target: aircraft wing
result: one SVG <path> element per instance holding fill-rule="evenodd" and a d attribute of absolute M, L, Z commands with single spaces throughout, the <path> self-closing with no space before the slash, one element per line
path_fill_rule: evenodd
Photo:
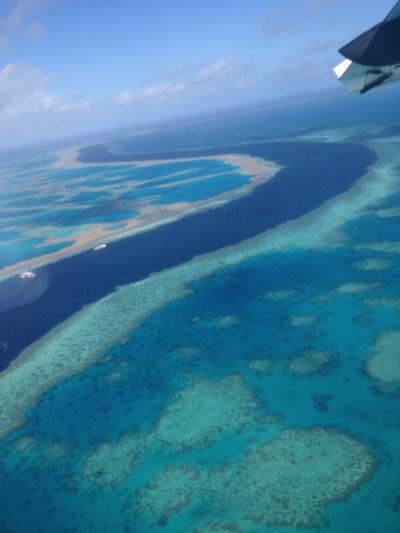
<path fill-rule="evenodd" d="M 392 9 L 385 19 L 385 21 L 389 21 L 394 19 L 398 17 L 400 17 L 400 1 L 398 1 L 394 7 Z"/>
<path fill-rule="evenodd" d="M 400 0 L 393 8 L 385 19 L 354 39 L 339 50 L 346 59 L 333 70 L 349 92 L 362 94 L 380 85 L 400 78 Z"/>

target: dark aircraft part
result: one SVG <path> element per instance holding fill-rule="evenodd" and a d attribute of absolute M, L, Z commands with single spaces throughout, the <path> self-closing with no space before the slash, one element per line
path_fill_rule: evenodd
<path fill-rule="evenodd" d="M 386 21 L 392 20 L 400 16 L 400 1 L 398 1 L 394 7 L 392 9 L 387 16 L 385 20 Z"/>
<path fill-rule="evenodd" d="M 393 75 L 390 73 L 386 73 L 384 74 L 383 74 L 378 78 L 366 85 L 364 87 L 360 92 L 360 94 L 364 94 L 370 90 L 380 85 L 389 79 Z"/>
<path fill-rule="evenodd" d="M 393 65 L 400 62 L 400 15 L 395 18 L 388 20 L 378 24 L 343 47 L 339 51 L 343 56 L 358 64 L 365 66 L 379 67 Z"/>
<path fill-rule="evenodd" d="M 384 20 L 342 47 L 339 51 L 346 59 L 334 67 L 335 74 L 349 92 L 355 94 L 363 94 L 385 83 L 400 80 L 400 0 L 399 0 Z"/>

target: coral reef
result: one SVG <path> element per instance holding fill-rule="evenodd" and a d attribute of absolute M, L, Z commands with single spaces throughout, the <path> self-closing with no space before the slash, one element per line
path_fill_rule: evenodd
<path fill-rule="evenodd" d="M 226 315 L 228 316 L 223 316 L 219 317 L 214 320 L 213 319 L 213 324 L 216 328 L 221 329 L 228 329 L 232 327 L 237 326 L 239 325 L 241 321 L 240 320 L 237 316 L 233 315 Z"/>
<path fill-rule="evenodd" d="M 398 207 L 393 207 L 391 208 L 387 208 L 381 209 L 376 211 L 375 215 L 381 218 L 389 218 L 400 217 L 400 208 Z"/>
<path fill-rule="evenodd" d="M 35 404 L 40 396 L 60 382 L 83 371 L 100 360 L 109 346 L 121 339 L 141 320 L 170 301 L 187 294 L 185 283 L 186 279 L 182 272 L 173 269 L 164 273 L 162 278 L 154 276 L 138 283 L 133 283 L 118 289 L 96 303 L 87 306 L 51 330 L 37 342 L 31 345 L 18 356 L 0 376 L 0 440 L 13 430 L 24 424 L 26 409 Z"/>
<path fill-rule="evenodd" d="M 326 370 L 328 365 L 332 362 L 332 358 L 330 354 L 324 351 L 309 351 L 300 356 L 295 357 L 290 359 L 287 364 L 287 371 L 292 374 L 300 376 L 307 376 L 323 372 Z"/>
<path fill-rule="evenodd" d="M 260 445 L 247 449 L 233 465 L 222 465 L 201 474 L 198 469 L 189 465 L 167 465 L 160 471 L 152 475 L 148 484 L 133 495 L 131 508 L 135 514 L 151 514 L 159 526 L 165 525 L 170 516 L 189 506 L 194 497 L 212 512 L 222 508 L 224 512 L 243 520 L 272 527 L 308 528 L 317 525 L 325 507 L 332 503 L 346 499 L 371 477 L 377 465 L 377 460 L 368 446 L 349 435 L 329 429 L 316 427 L 311 429 L 286 429 L 270 440 Z M 210 521 L 196 527 L 194 533 L 241 531 L 236 525 Z"/>
<path fill-rule="evenodd" d="M 69 450 L 68 446 L 63 443 L 59 442 L 51 442 L 45 447 L 44 447 L 42 455 L 43 459 L 47 461 L 54 461 L 66 456 Z"/>
<path fill-rule="evenodd" d="M 321 304 L 335 299 L 335 295 L 331 293 L 322 293 L 322 294 L 315 295 L 313 299 L 314 303 L 319 304 Z"/>
<path fill-rule="evenodd" d="M 310 326 L 316 323 L 317 319 L 315 316 L 311 315 L 289 315 L 288 317 L 288 321 L 291 326 L 296 327 L 305 327 Z"/>
<path fill-rule="evenodd" d="M 369 376 L 380 381 L 382 384 L 393 385 L 400 384 L 400 330 L 389 330 L 381 333 L 375 340 L 371 351 L 367 359 L 365 368 Z"/>
<path fill-rule="evenodd" d="M 27 436 L 23 437 L 16 441 L 14 445 L 15 450 L 16 450 L 21 453 L 22 453 L 33 450 L 37 447 L 37 443 L 35 439 L 31 436 Z"/>
<path fill-rule="evenodd" d="M 150 433 L 148 438 L 153 442 L 158 441 L 182 449 L 200 448 L 209 444 L 221 433 L 238 431 L 252 419 L 254 412 L 258 406 L 252 390 L 246 386 L 243 380 L 237 376 L 230 376 L 218 381 L 198 380 L 178 393 L 178 395 L 166 409 Z"/>
<path fill-rule="evenodd" d="M 116 486 L 127 480 L 131 473 L 135 468 L 141 454 L 145 448 L 145 442 L 137 436 L 132 436 L 126 435 L 121 439 L 114 443 L 102 443 L 89 455 L 85 459 L 81 471 L 81 476 L 98 487 Z"/>
<path fill-rule="evenodd" d="M 256 418 L 256 422 L 260 424 L 265 426 L 266 424 L 277 425 L 281 424 L 283 418 L 282 415 L 273 413 L 268 413 L 260 416 Z"/>
<path fill-rule="evenodd" d="M 193 346 L 182 346 L 184 347 L 177 348 L 174 352 L 176 359 L 181 360 L 185 360 L 190 359 L 199 355 L 200 351 L 199 347 Z"/>
<path fill-rule="evenodd" d="M 353 265 L 356 270 L 365 271 L 386 271 L 392 268 L 396 264 L 392 261 L 383 259 L 375 258 L 367 258 L 369 259 L 362 260 L 357 262 Z"/>
<path fill-rule="evenodd" d="M 400 298 L 396 297 L 380 297 L 376 298 L 366 299 L 362 301 L 363 302 L 361 303 L 367 307 L 375 308 L 373 307 L 393 306 L 396 310 L 400 311 Z"/>
<path fill-rule="evenodd" d="M 44 461 L 55 461 L 67 455 L 69 450 L 68 446 L 61 442 L 54 441 L 48 443 L 40 441 L 29 435 L 21 438 L 14 443 L 14 449 L 19 453 L 27 457 L 29 455 L 33 458 L 39 458 Z"/>
<path fill-rule="evenodd" d="M 127 361 L 124 361 L 116 365 L 114 369 L 106 375 L 106 379 L 110 382 L 118 382 L 128 377 L 128 371 L 131 367 L 131 363 Z"/>
<path fill-rule="evenodd" d="M 379 289 L 383 285 L 378 282 L 348 282 L 350 283 L 345 283 L 337 287 L 336 292 L 340 294 L 357 294 L 371 291 Z"/>
<path fill-rule="evenodd" d="M 148 484 L 133 497 L 133 509 L 136 514 L 149 513 L 155 516 L 156 520 L 159 525 L 165 525 L 169 517 L 189 505 L 195 491 L 200 483 L 200 474 L 198 469 L 185 465 L 166 465 L 162 470 L 152 475 Z"/>
<path fill-rule="evenodd" d="M 273 372 L 274 365 L 274 361 L 270 357 L 261 358 L 250 360 L 247 366 L 249 371 L 255 374 L 261 375 L 270 374 Z"/>
<path fill-rule="evenodd" d="M 299 292 L 295 289 L 292 290 L 288 289 L 289 290 L 284 290 L 270 291 L 263 293 L 265 294 L 260 295 L 260 299 L 262 299 L 268 301 L 283 301 L 289 299 L 293 297 Z"/>
<path fill-rule="evenodd" d="M 385 253 L 400 254 L 400 241 L 379 241 L 381 242 L 365 243 L 356 246 L 355 249 L 361 251 L 372 251 Z"/>
<path fill-rule="evenodd" d="M 323 428 L 308 429 L 290 429 L 283 431 L 275 438 L 258 447 L 249 450 L 236 467 L 211 471 L 207 482 L 213 498 L 226 509 L 234 510 L 247 520 L 272 527 L 308 528 L 316 525 L 324 508 L 331 503 L 348 498 L 359 486 L 367 481 L 375 470 L 377 461 L 368 446 L 347 435 Z"/>

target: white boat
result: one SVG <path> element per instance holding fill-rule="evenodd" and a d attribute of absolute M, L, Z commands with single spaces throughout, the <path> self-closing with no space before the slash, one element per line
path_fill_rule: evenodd
<path fill-rule="evenodd" d="M 33 272 L 29 271 L 25 271 L 21 273 L 20 272 L 19 277 L 22 279 L 32 279 L 36 277 L 36 274 Z"/>
<path fill-rule="evenodd" d="M 94 247 L 94 251 L 97 251 L 105 249 L 107 246 L 107 245 L 103 243 L 104 244 L 97 245 L 99 246 Z"/>

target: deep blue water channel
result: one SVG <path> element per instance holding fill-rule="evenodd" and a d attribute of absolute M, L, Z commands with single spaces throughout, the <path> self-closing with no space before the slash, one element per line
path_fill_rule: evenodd
<path fill-rule="evenodd" d="M 272 180 L 255 188 L 251 194 L 214 209 L 192 215 L 175 222 L 161 226 L 151 231 L 110 243 L 100 254 L 88 251 L 37 269 L 37 283 L 42 276 L 48 278 L 49 284 L 44 294 L 30 302 L 13 309 L 0 311 L 0 370 L 5 368 L 23 349 L 87 304 L 94 302 L 113 291 L 117 286 L 143 279 L 151 273 L 176 266 L 200 254 L 211 252 L 255 236 L 286 221 L 295 219 L 316 208 L 329 199 L 349 189 L 376 160 L 375 154 L 367 147 L 351 144 L 296 142 L 276 142 L 189 151 L 178 151 L 163 153 L 151 153 L 151 159 L 210 156 L 232 153 L 240 153 L 273 161 L 284 167 Z M 111 156 L 104 144 L 82 149 L 80 160 L 94 162 L 149 159 L 149 154 L 133 154 L 129 156 Z M 15 301 L 15 284 L 24 281 L 13 278 L 0 284 L 1 299 Z"/>

